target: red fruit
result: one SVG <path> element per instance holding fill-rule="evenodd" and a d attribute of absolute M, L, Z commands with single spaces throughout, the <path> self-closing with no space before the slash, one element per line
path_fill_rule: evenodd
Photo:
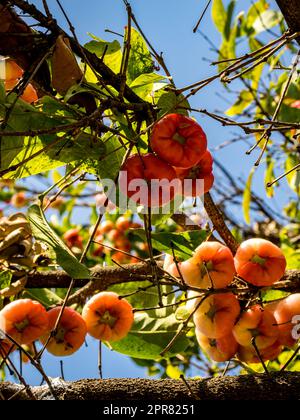
<path fill-rule="evenodd" d="M 255 337 L 255 343 L 258 349 L 264 349 L 273 345 L 277 341 L 279 333 L 276 320 L 272 313 L 266 309 L 264 309 L 259 305 L 255 305 L 243 312 L 240 318 L 232 330 L 234 336 L 236 340 L 241 346 L 248 347 L 252 347 L 252 341 Z"/>
<path fill-rule="evenodd" d="M 195 331 L 197 340 L 200 346 L 207 354 L 211 359 L 219 363 L 224 362 L 231 359 L 236 353 L 238 349 L 238 345 L 235 339 L 231 333 L 228 335 L 218 339 L 209 338 L 203 334 L 196 328 Z"/>
<path fill-rule="evenodd" d="M 101 292 L 96 295 L 84 306 L 82 314 L 87 326 L 88 333 L 96 339 L 107 341 L 116 341 L 125 337 L 130 330 L 134 319 L 132 307 L 125 299 L 119 299 L 119 296 L 113 292 Z"/>
<path fill-rule="evenodd" d="M 67 245 L 71 248 L 76 247 L 82 249 L 83 245 L 83 240 L 79 233 L 81 231 L 77 228 L 73 228 L 64 233 L 63 237 L 66 242 Z"/>
<path fill-rule="evenodd" d="M 173 166 L 183 168 L 190 168 L 197 164 L 206 150 L 207 144 L 206 136 L 199 124 L 192 119 L 180 114 L 168 114 L 155 124 L 151 136 L 150 143 L 153 151 L 161 158 Z"/>
<path fill-rule="evenodd" d="M 300 100 L 297 100 L 295 101 L 290 105 L 291 107 L 296 109 L 300 109 Z"/>
<path fill-rule="evenodd" d="M 24 91 L 20 97 L 22 99 L 26 102 L 28 103 L 32 103 L 35 102 L 39 99 L 36 91 L 34 87 L 30 83 L 25 87 Z M 9 91 L 13 89 L 19 82 L 19 80 L 15 79 L 11 80 L 6 80 L 5 83 L 5 87 L 6 91 Z"/>
<path fill-rule="evenodd" d="M 120 264 L 124 264 L 129 263 L 131 257 L 127 255 L 122 252 L 115 252 L 111 257 L 113 260 Z"/>
<path fill-rule="evenodd" d="M 237 355 L 238 359 L 246 363 L 261 363 L 260 359 L 253 346 L 249 347 L 247 347 L 239 346 L 238 352 Z M 278 342 L 275 342 L 274 344 L 266 348 L 262 349 L 259 350 L 259 353 L 263 361 L 273 360 L 277 359 L 277 358 L 281 352 L 282 352 L 283 348 Z"/>
<path fill-rule="evenodd" d="M 236 296 L 231 293 L 225 293 L 223 294 L 214 294 L 205 299 L 196 311 L 194 315 L 194 322 L 197 329 L 203 334 L 211 338 L 220 338 L 229 335 L 240 313 L 240 306 Z"/>
<path fill-rule="evenodd" d="M 104 252 L 104 246 L 102 245 L 97 245 L 95 249 L 92 254 L 94 257 L 98 257 L 102 256 L 102 255 Z"/>
<path fill-rule="evenodd" d="M 47 330 L 48 324 L 48 318 L 46 310 L 39 302 L 28 299 L 21 299 L 12 302 L 5 306 L 0 312 L 0 329 L 10 336 L 21 345 L 22 344 L 29 344 L 36 340 Z"/>
<path fill-rule="evenodd" d="M 269 286 L 280 280 L 284 274 L 286 267 L 286 260 L 284 255 L 280 248 L 265 239 L 254 238 L 243 242 L 238 249 L 234 259 L 236 270 L 238 275 L 248 282 L 257 286 Z"/>
<path fill-rule="evenodd" d="M 124 238 L 123 233 L 117 229 L 111 229 L 107 234 L 107 239 L 113 243 L 115 244 L 116 241 L 122 238 Z"/>
<path fill-rule="evenodd" d="M 117 240 L 116 239 L 115 245 L 114 243 L 116 249 L 127 252 L 129 252 L 131 248 L 131 244 L 130 241 L 125 238 L 121 238 Z"/>
<path fill-rule="evenodd" d="M 69 307 L 65 307 L 57 329 L 57 333 L 51 338 L 46 348 L 52 354 L 56 356 L 67 356 L 73 354 L 81 347 L 84 342 L 87 331 L 85 322 L 79 313 Z M 61 307 L 52 308 L 48 313 L 48 325 L 47 332 L 40 338 L 41 344 L 46 344 L 50 333 L 54 328 L 61 311 Z"/>
<path fill-rule="evenodd" d="M 182 182 L 182 192 L 184 196 L 191 197 L 189 196 L 196 197 L 203 194 L 207 192 L 212 188 L 214 182 L 214 178 L 212 170 L 213 159 L 208 149 L 202 156 L 198 163 L 191 168 L 185 169 L 179 168 L 175 168 L 176 173 L 178 177 Z M 199 182 L 199 181 L 203 181 L 203 184 Z"/>
<path fill-rule="evenodd" d="M 53 209 L 60 210 L 62 206 L 65 202 L 64 198 L 60 196 L 58 196 L 55 200 L 51 202 L 49 207 Z"/>
<path fill-rule="evenodd" d="M 21 94 L 21 99 L 22 99 L 28 103 L 32 103 L 37 101 L 39 99 L 36 91 L 34 87 L 30 84 L 28 84 L 25 89 L 22 95 Z"/>
<path fill-rule="evenodd" d="M 115 224 L 110 220 L 106 220 L 102 222 L 101 223 L 99 227 L 98 232 L 98 233 L 104 235 L 102 234 L 107 234 L 109 232 L 113 229 L 115 228 Z"/>
<path fill-rule="evenodd" d="M 235 274 L 235 269 L 233 256 L 229 248 L 216 241 L 205 241 L 195 251 L 193 257 L 186 261 L 186 266 L 189 262 L 190 267 L 194 267 L 191 271 L 191 275 L 188 275 L 188 269 L 183 268 L 185 281 L 188 285 L 201 288 L 206 288 L 210 287 L 217 288 L 225 288 L 232 282 Z"/>
<path fill-rule="evenodd" d="M 292 294 L 278 302 L 272 303 L 265 306 L 270 311 L 271 311 L 275 318 L 278 325 L 279 337 L 278 339 L 279 343 L 287 347 L 293 347 L 298 340 L 300 331 L 299 325 L 300 321 L 300 293 Z"/>
<path fill-rule="evenodd" d="M 137 264 L 141 262 L 139 259 L 133 256 L 130 258 L 130 259 L 129 263 L 132 264 Z"/>
<path fill-rule="evenodd" d="M 25 206 L 27 202 L 26 196 L 24 192 L 19 192 L 17 193 L 16 193 L 11 197 L 10 204 L 15 207 L 17 208 L 21 208 Z"/>
<path fill-rule="evenodd" d="M 178 188 L 178 182 L 175 171 L 170 165 L 151 153 L 144 155 L 135 154 L 129 157 L 121 169 L 119 180 L 120 190 L 138 204 L 148 207 L 158 207 L 163 205 L 172 200 Z"/>
<path fill-rule="evenodd" d="M 122 216 L 118 218 L 116 222 L 116 228 L 122 231 L 126 231 L 130 228 L 132 224 L 130 220 L 127 218 L 123 216 Z"/>
<path fill-rule="evenodd" d="M 22 77 L 24 72 L 23 72 L 22 68 L 14 61 L 9 59 L 7 60 L 5 60 L 5 80 L 14 80 L 18 79 Z M 4 61 L 0 62 L 3 63 L 3 62 Z"/>
<path fill-rule="evenodd" d="M 131 222 L 130 227 L 132 229 L 137 229 L 142 227 L 143 226 L 139 223 L 133 222 Z"/>

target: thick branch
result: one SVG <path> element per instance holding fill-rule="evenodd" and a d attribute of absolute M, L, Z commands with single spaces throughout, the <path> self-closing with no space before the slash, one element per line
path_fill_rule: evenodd
<path fill-rule="evenodd" d="M 277 3 L 286 21 L 288 26 L 292 32 L 299 32 L 300 30 L 300 5 L 299 0 L 276 0 Z M 298 38 L 298 42 L 300 41 Z"/>
<path fill-rule="evenodd" d="M 286 372 L 282 373 L 272 373 L 272 379 L 263 374 L 257 375 L 245 375 L 233 377 L 221 377 L 199 380 L 188 380 L 191 393 L 183 381 L 177 380 L 120 379 L 94 380 L 85 379 L 74 382 L 65 382 L 55 379 L 53 382 L 53 386 L 59 398 L 63 400 L 87 400 L 110 401 L 137 401 L 141 402 L 154 401 L 174 401 L 183 403 L 200 400 L 298 400 L 300 393 L 300 373 Z M 20 385 L 5 382 L 0 384 L 0 391 L 6 400 L 22 389 Z M 47 386 L 32 387 L 32 391 L 38 399 L 52 399 Z M 25 400 L 29 398 L 25 391 L 21 391 L 14 399 Z"/>
<path fill-rule="evenodd" d="M 79 280 L 75 280 L 75 287 L 85 287 L 89 294 L 106 289 L 111 285 L 135 281 L 141 281 L 151 279 L 151 268 L 148 264 L 136 264 L 124 265 L 123 268 L 119 267 L 105 267 L 97 266 L 91 270 L 91 280 L 85 279 Z M 71 277 L 66 273 L 62 271 L 38 271 L 28 275 L 27 288 L 67 288 L 71 281 Z M 288 270 L 283 278 L 273 286 L 274 289 L 286 291 L 293 293 L 300 292 L 300 270 Z"/>
<path fill-rule="evenodd" d="M 94 285 L 95 289 L 103 290 L 112 285 L 126 282 L 146 280 L 145 276 L 151 276 L 151 268 L 146 264 L 132 264 L 128 265 L 124 265 L 123 268 L 119 267 L 108 267 L 96 266 L 91 271 L 91 281 Z M 68 274 L 63 271 L 38 271 L 28 276 L 27 288 L 56 288 L 58 287 L 65 288 L 69 286 L 71 278 Z M 75 287 L 83 287 L 89 283 L 89 279 L 75 279 Z"/>

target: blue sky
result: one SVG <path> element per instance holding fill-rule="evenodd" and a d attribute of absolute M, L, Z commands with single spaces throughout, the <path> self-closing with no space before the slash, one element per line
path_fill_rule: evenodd
<path fill-rule="evenodd" d="M 199 34 L 191 32 L 197 21 L 206 1 L 194 0 L 132 0 L 131 4 L 135 15 L 143 30 L 158 52 L 162 51 L 166 62 L 177 86 L 182 87 L 213 74 L 214 70 L 205 59 L 213 61 L 216 57 L 207 44 Z M 112 40 L 116 37 L 105 32 L 105 28 L 122 33 L 127 20 L 126 12 L 122 0 L 61 0 L 76 30 L 77 35 L 82 43 L 87 42 L 90 38 L 86 33 L 90 32 L 99 37 L 108 40 Z M 97 342 L 88 339 L 89 348 L 83 348 L 71 358 L 66 358 L 64 366 L 66 379 L 71 380 L 86 377 L 97 377 Z M 237 177 L 247 178 L 256 156 L 246 157 L 245 152 L 248 147 L 240 142 L 217 153 L 218 159 Z M 104 349 L 103 356 L 103 369 L 104 377 L 145 377 L 145 370 L 137 367 L 127 358 Z M 191 101 L 191 106 L 198 108 L 205 108 L 211 111 L 224 110 L 229 106 L 218 97 L 217 93 L 227 94 L 219 82 L 204 89 Z M 211 149 L 233 137 L 233 130 L 225 128 L 206 117 L 197 114 L 198 120 L 208 135 L 208 142 Z M 214 27 L 209 12 L 202 23 L 200 28 L 214 44 L 219 45 L 220 37 Z M 59 359 L 45 354 L 44 363 L 47 373 L 51 376 L 55 377 L 60 375 Z M 58 9 L 54 0 L 49 0 L 48 5 L 61 26 L 67 28 L 64 18 Z M 255 190 L 264 196 L 264 189 L 262 179 L 262 170 L 259 168 L 255 177 Z M 39 376 L 29 367 L 25 367 L 24 373 L 29 382 L 36 384 L 40 382 Z M 288 190 L 284 188 L 276 199 L 280 202 Z M 249 0 L 238 3 L 238 7 L 244 6 L 248 8 Z M 43 1 L 35 0 L 34 4 L 41 5 Z"/>

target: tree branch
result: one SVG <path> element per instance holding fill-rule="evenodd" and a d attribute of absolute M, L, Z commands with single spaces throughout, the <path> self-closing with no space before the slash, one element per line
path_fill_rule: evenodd
<path fill-rule="evenodd" d="M 286 21 L 288 26 L 292 32 L 296 32 L 300 31 L 300 7 L 299 0 L 276 0 L 277 3 Z M 300 38 L 296 39 L 300 45 Z"/>
<path fill-rule="evenodd" d="M 233 254 L 235 254 L 239 245 L 238 243 L 226 225 L 222 214 L 215 204 L 209 192 L 204 195 L 204 205 L 208 216 L 213 224 L 214 229 L 217 231 L 226 244 L 231 250 Z"/>
<path fill-rule="evenodd" d="M 58 397 L 63 400 L 86 400 L 111 401 L 135 401 L 139 402 L 158 401 L 172 401 L 178 403 L 184 403 L 203 400 L 298 400 L 300 392 L 300 373 L 294 372 L 270 373 L 271 378 L 265 374 L 219 377 L 200 380 L 189 380 L 185 382 L 177 380 L 121 379 L 123 378 L 102 380 L 84 379 L 74 382 L 67 382 L 57 379 L 52 380 L 52 385 Z M 29 397 L 22 386 L 3 381 L 0 385 L 0 391 L 5 400 L 18 393 L 14 399 L 28 401 Z M 38 386 L 31 388 L 36 398 L 44 400 L 52 399 L 47 386 Z"/>
<path fill-rule="evenodd" d="M 130 282 L 152 280 L 151 268 L 149 264 L 140 263 L 134 264 L 112 267 L 95 266 L 91 271 L 91 280 L 87 279 L 75 280 L 74 287 L 78 288 L 84 288 L 85 292 L 81 289 L 79 292 L 87 297 L 97 291 L 105 290 L 111 285 Z M 69 286 L 71 278 L 68 274 L 63 271 L 38 271 L 29 275 L 27 281 L 26 288 L 65 288 Z M 293 293 L 300 292 L 300 270 L 288 270 L 280 281 L 274 284 L 271 288 Z M 73 296 L 72 300 L 69 304 L 73 303 L 75 300 L 76 291 Z M 165 274 L 161 270 L 161 275 Z"/>
<path fill-rule="evenodd" d="M 84 62 L 87 58 L 89 62 L 98 73 L 102 76 L 105 83 L 112 86 L 119 91 L 121 86 L 121 78 L 117 75 L 99 58 L 95 54 L 91 53 L 83 47 L 72 37 L 62 30 L 54 19 L 50 20 L 39 10 L 32 4 L 30 4 L 23 0 L 3 0 L 3 2 L 9 5 L 12 4 L 38 21 L 40 25 L 48 29 L 54 37 L 62 34 L 69 39 L 70 44 L 73 52 L 80 57 Z M 149 104 L 145 102 L 128 87 L 128 85 L 125 85 L 124 90 L 124 96 L 129 102 L 138 103 L 143 103 L 146 109 L 149 109 Z M 45 40 L 48 36 L 44 36 Z"/>

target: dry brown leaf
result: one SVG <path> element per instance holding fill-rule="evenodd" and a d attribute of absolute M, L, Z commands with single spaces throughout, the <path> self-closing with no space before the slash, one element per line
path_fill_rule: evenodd
<path fill-rule="evenodd" d="M 61 35 L 57 39 L 51 61 L 52 71 L 52 85 L 55 90 L 62 95 L 66 94 L 70 87 L 79 82 L 82 78 L 83 74 L 71 49 L 68 39 Z"/>

